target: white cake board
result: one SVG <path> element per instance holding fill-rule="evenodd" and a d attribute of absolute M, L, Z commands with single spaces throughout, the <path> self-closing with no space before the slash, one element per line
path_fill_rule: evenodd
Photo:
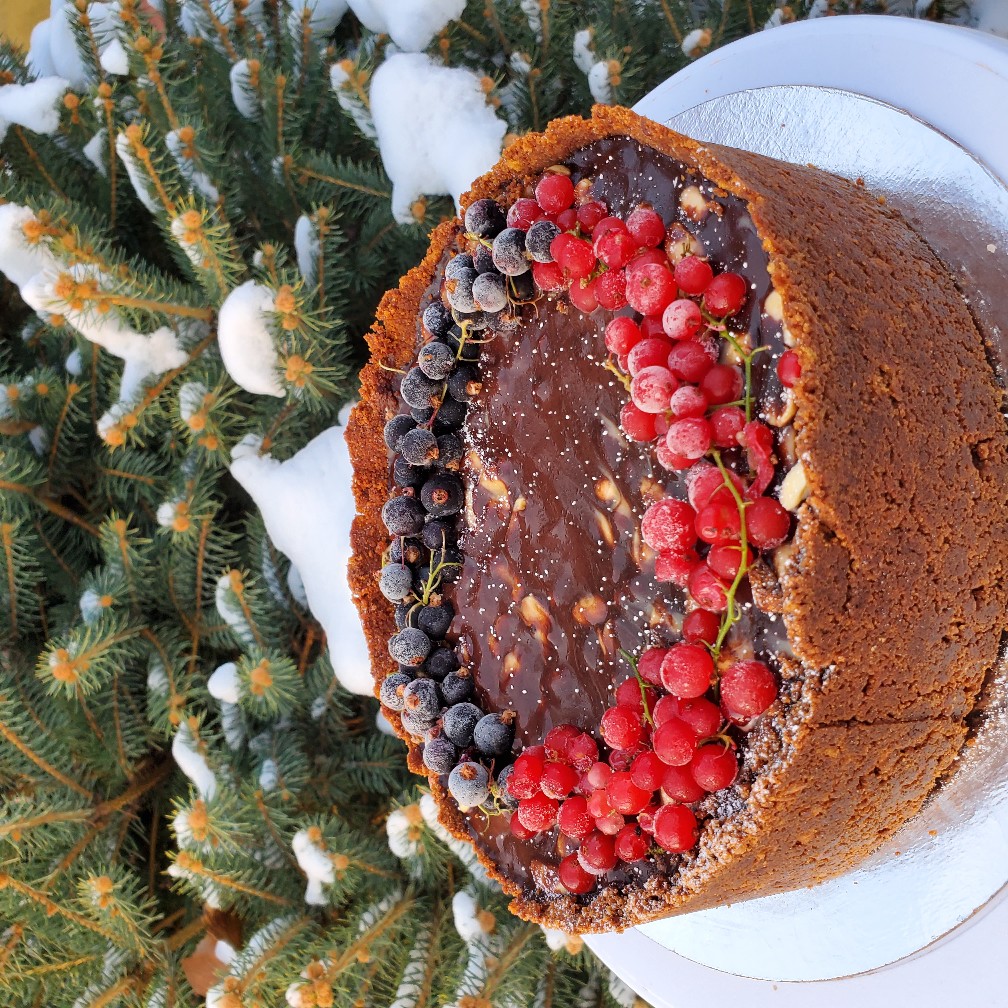
<path fill-rule="evenodd" d="M 968 289 L 990 294 L 973 300 L 975 309 L 991 326 L 1008 319 L 1008 193 L 997 179 L 1008 179 L 1008 131 L 1002 127 L 1008 102 L 1008 43 L 975 32 L 897 18 L 856 17 L 804 22 L 758 34 L 704 57 L 641 100 L 636 111 L 698 137 L 863 177 L 872 188 L 891 197 L 935 245 Z M 683 1008 L 699 999 L 745 996 L 751 1005 L 946 1007 L 950 1003 L 1008 1007 L 1008 782 L 1008 732 L 1003 721 L 989 724 L 958 774 L 923 814 L 858 872 L 816 888 L 656 922 L 621 935 L 589 936 L 589 945 L 632 987 L 658 1008 Z M 935 221 L 951 224 L 935 238 Z"/>

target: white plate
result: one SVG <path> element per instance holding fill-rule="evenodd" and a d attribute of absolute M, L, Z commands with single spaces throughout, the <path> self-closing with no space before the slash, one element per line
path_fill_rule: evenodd
<path fill-rule="evenodd" d="M 873 188 L 895 199 L 970 289 L 988 293 L 974 305 L 987 325 L 1001 328 L 1008 319 L 1008 192 L 964 150 L 983 161 L 992 174 L 1008 179 L 1008 132 L 998 127 L 1008 103 L 1008 43 L 974 32 L 901 19 L 856 17 L 805 22 L 749 37 L 699 60 L 645 97 L 636 110 L 695 136 L 864 177 Z M 657 1008 L 677 1008 L 703 997 L 745 994 L 752 1004 L 843 1005 L 911 1004 L 928 1008 L 968 995 L 974 1005 L 1008 1005 L 1008 965 L 1003 954 L 1008 902 L 995 897 L 1008 876 L 1008 785 L 1004 771 L 1008 742 L 1003 726 L 978 744 L 979 754 L 917 821 L 861 870 L 826 886 L 658 922 L 620 936 L 595 936 L 588 941 L 608 964 Z"/>

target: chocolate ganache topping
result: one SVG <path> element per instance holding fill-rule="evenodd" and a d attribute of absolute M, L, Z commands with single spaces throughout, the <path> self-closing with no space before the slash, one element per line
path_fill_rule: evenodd
<path fill-rule="evenodd" d="M 640 521 L 648 505 L 661 497 L 687 498 L 686 475 L 662 467 L 651 446 L 628 441 L 618 422 L 628 391 L 611 367 L 603 336 L 613 312 L 581 313 L 562 294 L 546 294 L 522 309 L 517 329 L 509 334 L 481 334 L 482 389 L 470 405 L 464 426 L 466 502 L 458 544 L 464 562 L 455 582 L 441 589 L 456 613 L 447 636 L 463 666 L 473 673 L 479 705 L 486 711 L 514 711 L 517 748 L 538 744 L 552 726 L 571 723 L 591 732 L 614 701 L 614 688 L 634 673 L 623 653 L 639 654 L 642 648 L 674 644 L 691 605 L 687 592 L 655 577 L 655 554 L 641 539 Z M 787 397 L 773 367 L 785 348 L 780 315 L 767 300 L 772 290 L 765 253 L 743 201 L 718 190 L 683 165 L 626 137 L 610 137 L 585 146 L 564 162 L 574 183 L 591 179 L 591 196 L 605 202 L 611 215 L 625 219 L 639 204 L 650 204 L 666 223 L 681 222 L 698 240 L 715 273 L 733 270 L 750 285 L 743 309 L 731 319 L 731 331 L 747 338 L 748 349 L 768 348 L 752 358 L 751 383 L 755 414 L 780 423 Z M 465 816 L 474 841 L 515 884 L 528 885 L 534 873 L 546 889 L 554 888 L 548 872 L 567 851 L 549 832 L 524 841 L 510 834 L 506 817 L 476 808 Z M 745 586 L 738 596 L 740 615 L 724 645 L 724 654 L 760 658 L 775 668 L 788 645 L 779 617 L 756 606 Z M 677 856 L 656 850 L 647 858 L 607 873 L 606 882 L 618 885 L 672 869 Z M 718 816 L 741 805 L 724 793 L 707 811 Z M 443 261 L 429 299 L 437 299 L 446 263 L 464 247 L 461 242 Z M 777 451 L 790 451 L 791 427 L 780 424 Z M 744 452 L 726 452 L 726 465 L 745 472 Z"/>

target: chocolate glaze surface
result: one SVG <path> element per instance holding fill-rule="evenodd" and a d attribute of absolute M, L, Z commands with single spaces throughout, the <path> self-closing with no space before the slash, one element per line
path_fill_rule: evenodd
<path fill-rule="evenodd" d="M 619 413 L 629 394 L 606 365 L 603 331 L 613 313 L 601 309 L 585 317 L 564 298 L 551 296 L 524 310 L 521 328 L 511 337 L 497 336 L 483 349 L 483 392 L 469 410 L 465 431 L 469 452 L 464 472 L 470 493 L 460 544 L 466 563 L 452 591 L 458 614 L 450 631 L 463 663 L 473 670 L 484 709 L 517 712 L 517 740 L 536 745 L 553 725 L 569 722 L 594 733 L 617 685 L 632 673 L 619 649 L 638 654 L 645 646 L 674 642 L 686 605 L 685 592 L 654 579 L 654 556 L 640 538 L 639 521 L 651 500 L 668 495 L 686 499 L 685 481 L 656 462 L 653 445 L 628 442 L 619 429 Z M 733 269 L 751 281 L 751 292 L 743 311 L 732 320 L 733 333 L 747 333 L 751 346 L 769 346 L 754 359 L 754 392 L 763 408 L 781 401 L 774 365 L 783 349 L 780 324 L 760 311 L 771 286 L 766 255 L 742 200 L 712 191 L 711 184 L 668 157 L 625 137 L 610 137 L 578 151 L 566 162 L 575 180 L 593 178 L 593 194 L 605 201 L 613 214 L 625 218 L 640 202 L 651 202 L 667 224 L 678 221 L 700 238 L 716 272 Z M 526 842 L 511 837 L 504 817 L 487 818 L 477 811 L 467 816 L 472 837 L 512 880 L 527 886 L 532 871 L 549 890 L 548 870 L 567 850 L 556 850 L 555 831 Z M 788 641 L 778 617 L 760 611 L 744 596 L 744 617 L 733 629 L 726 652 L 751 648 L 771 662 Z M 666 855 L 606 874 L 606 882 L 616 884 L 672 869 L 675 858 Z M 700 223 L 690 220 L 679 207 L 679 196 L 687 186 L 698 186 L 712 207 Z M 741 450 L 732 463 L 744 470 Z"/>

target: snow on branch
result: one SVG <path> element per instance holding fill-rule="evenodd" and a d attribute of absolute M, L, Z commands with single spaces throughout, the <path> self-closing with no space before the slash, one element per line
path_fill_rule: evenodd
<path fill-rule="evenodd" d="M 361 22 L 373 32 L 388 34 L 399 49 L 411 52 L 418 52 L 426 48 L 437 34 L 452 20 L 459 18 L 464 11 L 466 0 L 349 0 L 349 6 Z"/>

